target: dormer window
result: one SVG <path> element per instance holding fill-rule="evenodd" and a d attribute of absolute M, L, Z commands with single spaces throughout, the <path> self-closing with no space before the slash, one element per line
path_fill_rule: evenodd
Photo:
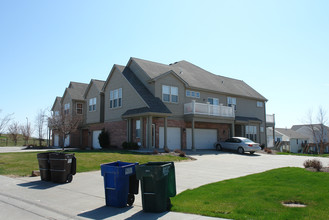
<path fill-rule="evenodd" d="M 162 99 L 165 103 L 166 102 L 178 103 L 178 87 L 163 85 L 162 88 Z"/>

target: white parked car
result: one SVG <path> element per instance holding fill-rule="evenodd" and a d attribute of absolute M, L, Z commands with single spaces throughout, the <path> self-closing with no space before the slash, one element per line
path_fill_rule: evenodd
<path fill-rule="evenodd" d="M 243 154 L 245 152 L 250 152 L 250 154 L 252 154 L 256 151 L 261 149 L 260 144 L 258 143 L 256 143 L 251 140 L 247 138 L 241 137 L 233 137 L 224 141 L 216 142 L 215 145 L 216 150 L 220 150 L 225 149 L 237 151 L 239 154 Z"/>

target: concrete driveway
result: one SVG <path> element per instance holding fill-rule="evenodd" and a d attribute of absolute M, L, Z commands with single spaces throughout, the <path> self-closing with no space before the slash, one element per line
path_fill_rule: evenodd
<path fill-rule="evenodd" d="M 72 182 L 68 184 L 56 184 L 49 182 L 40 181 L 40 177 L 27 177 L 13 178 L 0 176 L 0 219 L 111 219 L 216 219 L 201 216 L 171 212 L 167 212 L 156 214 L 142 212 L 141 194 L 136 195 L 136 199 L 133 207 L 121 208 L 105 207 L 105 200 L 103 180 L 99 170 L 94 172 L 80 173 L 75 175 Z M 248 155 L 250 154 L 241 155 L 230 153 L 210 151 L 204 152 L 190 153 L 196 160 L 195 161 L 175 163 L 177 193 L 206 184 L 223 180 L 261 172 L 276 168 L 289 166 L 302 167 L 304 161 L 311 157 L 270 155 L 262 154 Z M 329 158 L 319 158 L 326 167 L 329 162 Z"/>

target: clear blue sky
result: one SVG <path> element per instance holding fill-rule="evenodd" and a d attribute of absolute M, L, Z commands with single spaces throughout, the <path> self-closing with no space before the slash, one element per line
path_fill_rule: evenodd
<path fill-rule="evenodd" d="M 276 0 L 260 1 L 205 0 L 193 1 L 87 1 L 49 1 L 1 0 L 0 5 L 0 67 L 1 81 L 0 86 L 2 117 L 8 113 L 14 113 L 15 120 L 26 124 L 26 117 L 33 122 L 39 109 L 51 107 L 56 96 L 62 96 L 70 81 L 89 83 L 91 78 L 105 80 L 114 64 L 126 65 L 131 56 L 167 64 L 182 60 L 187 60 L 215 74 L 243 80 L 259 92 L 269 100 L 266 106 L 268 114 L 276 114 L 277 127 L 290 127 L 294 124 L 301 124 L 310 108 L 316 112 L 320 105 L 329 110 L 328 96 L 329 92 L 329 1 Z"/>

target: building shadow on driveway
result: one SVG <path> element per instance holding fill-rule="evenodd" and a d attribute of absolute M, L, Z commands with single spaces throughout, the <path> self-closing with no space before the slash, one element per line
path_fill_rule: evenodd
<path fill-rule="evenodd" d="M 129 210 L 133 208 L 134 207 L 130 207 L 118 208 L 106 206 L 102 206 L 102 207 L 82 213 L 78 214 L 78 216 L 90 219 L 100 220 L 103 219 L 111 218 L 115 219 L 115 215 L 116 216 L 119 218 L 120 219 L 125 218 L 123 219 L 137 220 L 141 219 L 145 220 L 150 219 L 150 220 L 157 219 L 169 212 L 157 213 L 147 213 L 142 211 L 139 211 L 131 216 L 128 215 L 133 212 L 130 212 L 125 215 L 127 216 L 117 216 L 124 213 L 128 212 Z"/>
<path fill-rule="evenodd" d="M 42 190 L 51 188 L 56 186 L 60 184 L 54 184 L 56 183 L 48 182 L 39 180 L 37 181 L 27 182 L 25 183 L 17 184 L 18 186 L 25 187 L 31 189 L 35 189 Z"/>

